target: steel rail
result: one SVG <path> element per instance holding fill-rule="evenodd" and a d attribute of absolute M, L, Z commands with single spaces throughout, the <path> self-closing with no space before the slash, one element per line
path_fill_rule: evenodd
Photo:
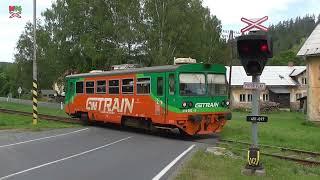
<path fill-rule="evenodd" d="M 259 146 L 263 147 L 279 149 L 283 151 L 290 151 L 294 152 L 299 153 L 307 154 L 315 156 L 320 156 L 320 152 L 316 152 L 305 150 L 289 148 L 285 147 L 269 145 L 259 144 Z M 220 141 L 227 142 L 235 143 L 240 144 L 251 145 L 251 143 L 240 141 L 231 140 L 227 139 L 220 139 Z"/>
<path fill-rule="evenodd" d="M 38 114 L 38 115 L 40 119 L 51 120 L 64 122 L 71 123 L 81 123 L 78 119 L 67 117 L 56 116 L 43 114 Z M 26 116 L 32 116 L 32 114 L 31 112 L 27 112 L 14 110 L 4 109 L 5 108 L 0 108 L 0 111 L 1 113 L 14 114 Z"/>

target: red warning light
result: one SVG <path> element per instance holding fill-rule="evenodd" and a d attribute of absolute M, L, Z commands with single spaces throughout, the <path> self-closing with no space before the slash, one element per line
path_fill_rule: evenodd
<path fill-rule="evenodd" d="M 260 51 L 265 52 L 269 51 L 268 50 L 268 45 L 266 44 L 262 44 L 260 47 Z"/>

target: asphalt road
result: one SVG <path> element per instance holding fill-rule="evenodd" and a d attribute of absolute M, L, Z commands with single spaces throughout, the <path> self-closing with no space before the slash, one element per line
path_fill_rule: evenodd
<path fill-rule="evenodd" d="M 0 180 L 4 179 L 27 180 L 57 180 L 61 179 L 76 180 L 91 180 L 100 179 L 123 180 L 128 179 L 133 180 L 168 179 L 175 170 L 178 165 L 183 162 L 186 156 L 195 150 L 200 144 L 187 140 L 172 136 L 166 137 L 157 135 L 114 128 L 100 127 L 89 127 L 78 129 L 64 129 L 41 132 L 24 132 L 0 131 Z"/>

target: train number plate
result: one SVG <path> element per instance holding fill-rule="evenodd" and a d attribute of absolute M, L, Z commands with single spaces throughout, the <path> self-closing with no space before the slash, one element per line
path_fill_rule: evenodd
<path fill-rule="evenodd" d="M 266 116 L 247 116 L 247 121 L 252 122 L 268 122 L 268 117 Z"/>

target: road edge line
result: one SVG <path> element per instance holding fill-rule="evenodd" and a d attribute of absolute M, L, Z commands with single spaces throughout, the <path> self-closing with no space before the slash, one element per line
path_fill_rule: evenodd
<path fill-rule="evenodd" d="M 153 176 L 152 180 L 158 180 L 169 171 L 171 167 L 172 167 L 184 156 L 195 147 L 195 144 L 192 145 L 187 149 L 183 152 L 177 157 L 172 161 L 164 168 L 154 177 Z"/>

